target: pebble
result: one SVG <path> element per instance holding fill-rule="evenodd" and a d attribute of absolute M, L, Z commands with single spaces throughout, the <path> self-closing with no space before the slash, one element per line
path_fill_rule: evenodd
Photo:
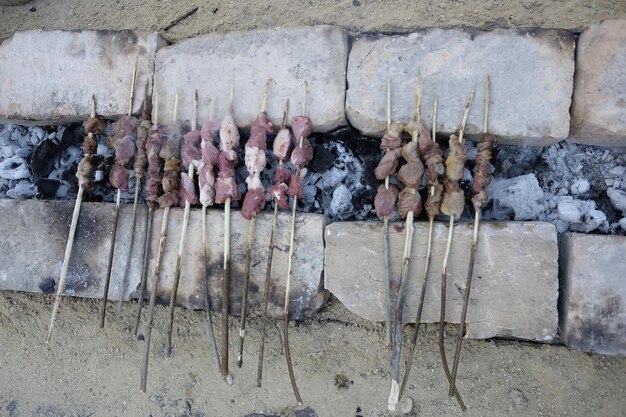
<path fill-rule="evenodd" d="M 571 186 L 571 190 L 572 194 L 577 195 L 585 193 L 589 191 L 590 189 L 590 184 L 588 180 L 584 179 L 578 179 L 573 182 Z"/>
<path fill-rule="evenodd" d="M 400 411 L 404 414 L 409 414 L 411 413 L 413 409 L 414 403 L 412 398 L 408 396 L 405 396 L 400 405 Z"/>

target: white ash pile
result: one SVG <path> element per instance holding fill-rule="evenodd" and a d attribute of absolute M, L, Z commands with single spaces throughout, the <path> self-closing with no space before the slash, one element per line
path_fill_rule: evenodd
<path fill-rule="evenodd" d="M 496 177 L 488 190 L 493 199 L 490 203 L 491 209 L 484 215 L 497 220 L 539 220 L 554 223 L 560 233 L 570 231 L 612 234 L 626 232 L 626 153 L 624 148 L 606 148 L 562 142 L 545 148 L 508 146 L 497 146 L 496 167 Z"/>

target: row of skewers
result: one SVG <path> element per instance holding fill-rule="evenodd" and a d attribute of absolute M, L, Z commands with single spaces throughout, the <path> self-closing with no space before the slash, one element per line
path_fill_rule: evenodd
<path fill-rule="evenodd" d="M 155 92 L 152 117 L 145 96 L 141 118 L 133 117 L 132 111 L 136 74 L 136 64 L 132 80 L 128 114 L 113 123 L 109 144 L 115 154 L 115 163 L 110 171 L 109 181 L 117 190 L 112 237 L 108 258 L 99 326 L 104 327 L 119 216 L 121 192 L 129 191 L 129 170 L 134 169 L 135 185 L 130 253 L 136 240 L 135 227 L 141 182 L 145 176 L 145 200 L 148 207 L 143 242 L 143 263 L 134 333 L 139 334 L 142 307 L 146 292 L 153 218 L 156 210 L 163 209 L 162 221 L 149 301 L 148 320 L 144 333 L 145 347 L 140 387 L 146 392 L 151 340 L 162 259 L 167 235 L 170 208 L 178 204 L 185 209 L 169 307 L 166 350 L 168 358 L 172 352 L 172 335 L 175 307 L 191 205 L 202 204 L 202 235 L 205 272 L 204 293 L 209 337 L 216 367 L 230 385 L 234 381 L 229 371 L 229 334 L 230 238 L 231 202 L 242 199 L 235 176 L 240 136 L 235 120 L 233 104 L 234 86 L 231 86 L 229 106 L 220 124 L 214 121 L 212 99 L 209 118 L 197 129 L 198 92 L 194 94 L 194 109 L 190 131 L 183 134 L 177 115 L 178 93 L 173 104 L 172 118 L 169 124 L 159 124 L 159 99 Z M 249 223 L 237 362 L 238 367 L 242 367 L 247 313 L 247 304 L 256 216 L 266 207 L 266 194 L 275 202 L 268 254 L 264 299 L 264 313 L 267 319 L 272 262 L 279 209 L 292 209 L 289 254 L 284 309 L 283 339 L 290 379 L 296 400 L 302 403 L 292 367 L 288 335 L 290 289 L 298 197 L 303 198 L 302 167 L 313 158 L 313 150 L 308 138 L 312 131 L 312 122 L 306 115 L 307 82 L 305 83 L 302 114 L 291 119 L 291 130 L 287 127 L 288 99 L 285 104 L 282 125 L 273 142 L 272 152 L 280 163 L 275 173 L 275 184 L 266 191 L 259 176 L 265 167 L 268 135 L 275 129 L 266 112 L 270 80 L 265 83 L 260 113 L 252 125 L 249 138 L 245 145 L 245 164 L 248 172 L 246 192 L 240 213 Z M 50 339 L 62 296 L 84 192 L 93 189 L 94 155 L 97 148 L 96 136 L 103 132 L 105 125 L 96 115 L 96 101 L 92 95 L 90 117 L 84 122 L 85 138 L 83 144 L 84 157 L 78 165 L 77 174 L 79 187 L 47 337 Z M 224 207 L 224 257 L 221 299 L 222 341 L 220 354 L 215 337 L 208 289 L 209 277 L 206 220 L 207 207 L 222 203 Z M 266 330 L 264 323 L 257 374 L 257 385 L 261 387 Z M 127 287 L 130 259 L 128 255 L 125 265 L 118 310 L 122 308 L 122 300 Z"/>
<path fill-rule="evenodd" d="M 456 345 L 451 371 L 448 364 L 445 347 L 444 328 L 446 318 L 447 268 L 453 236 L 454 222 L 460 218 L 465 208 L 465 195 L 459 184 L 463 177 L 467 153 L 464 143 L 464 132 L 467 119 L 474 98 L 474 88 L 470 92 L 457 135 L 450 135 L 447 159 L 436 140 L 437 96 L 433 99 L 432 133 L 421 120 L 422 78 L 420 72 L 416 85 L 415 115 L 406 125 L 391 122 L 391 99 L 390 82 L 387 83 L 387 128 L 379 146 L 385 152 L 375 171 L 376 178 L 384 182 L 378 188 L 374 204 L 377 215 L 383 220 L 383 245 L 386 303 L 386 344 L 391 353 L 391 386 L 388 402 L 388 410 L 394 411 L 407 385 L 417 340 L 429 274 L 434 218 L 441 214 L 449 216 L 449 222 L 441 283 L 439 334 L 439 349 L 443 367 L 449 386 L 449 396 L 454 397 L 463 411 L 467 408 L 456 386 L 456 379 L 464 334 L 476 252 L 481 209 L 488 199 L 485 189 L 492 179 L 490 159 L 496 138 L 487 132 L 490 92 L 490 80 L 487 76 L 486 87 L 483 133 L 478 144 L 472 188 L 473 194 L 472 201 L 475 213 L 470 258 Z M 403 316 L 414 229 L 414 218 L 420 215 L 423 207 L 427 211 L 429 227 L 423 278 L 415 321 L 415 327 L 407 357 L 404 377 L 400 383 L 400 370 L 402 342 Z M 405 241 L 400 276 L 396 281 L 391 278 L 390 264 L 388 219 L 395 209 L 400 219 L 405 219 Z M 426 186 L 427 198 L 423 205 L 418 190 Z M 401 190 L 389 180 L 394 175 L 405 188 Z M 403 145 L 402 132 L 410 133 L 411 139 Z"/>

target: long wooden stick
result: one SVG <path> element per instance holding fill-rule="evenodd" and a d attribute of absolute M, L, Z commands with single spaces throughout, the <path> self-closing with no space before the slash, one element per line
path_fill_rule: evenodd
<path fill-rule="evenodd" d="M 478 234 L 481 214 L 480 209 L 475 211 L 473 230 L 473 235 L 470 252 L 470 258 L 465 290 L 464 293 L 463 304 L 457 341 L 454 358 L 450 384 L 449 389 L 449 395 L 453 394 L 456 388 L 455 384 L 463 340 L 465 334 L 467 310 L 468 308 L 472 281 L 478 240 Z M 488 117 L 490 94 L 490 81 L 489 76 L 487 76 L 485 100 L 485 108 L 483 130 L 483 134 L 487 134 Z"/>
<path fill-rule="evenodd" d="M 390 262 L 388 215 L 383 218 L 383 259 L 385 275 L 386 311 L 386 341 L 387 349 L 391 351 L 392 341 L 392 300 Z M 390 80 L 387 80 L 387 129 L 389 129 L 391 125 L 391 103 Z M 388 175 L 385 179 L 385 185 L 386 189 L 389 189 L 389 179 Z"/>
<path fill-rule="evenodd" d="M 253 213 L 251 219 L 249 220 L 248 237 L 246 251 L 246 255 L 244 279 L 241 306 L 239 341 L 239 347 L 237 357 L 237 366 L 241 369 L 243 362 L 243 352 L 246 328 L 246 324 L 248 305 L 248 298 L 252 256 L 256 219 L 256 213 Z M 260 112 L 264 113 L 266 109 L 269 87 L 270 80 L 268 79 L 265 84 Z"/>
<path fill-rule="evenodd" d="M 415 327 L 411 341 L 410 348 L 407 360 L 405 374 L 400 388 L 399 399 L 401 399 L 409 379 L 414 353 L 416 347 L 419 330 L 425 297 L 428 279 L 431 257 L 432 239 L 434 220 L 434 216 L 429 215 L 429 227 L 425 262 L 424 267 L 424 275 L 415 322 Z M 435 96 L 433 107 L 432 126 L 432 138 L 433 142 L 436 142 L 436 129 L 437 107 L 437 96 Z M 432 195 L 435 191 L 435 187 L 432 185 L 429 191 Z"/>
<path fill-rule="evenodd" d="M 215 336 L 212 318 L 210 297 L 209 294 L 209 272 L 208 261 L 209 257 L 208 255 L 207 232 L 206 230 L 207 226 L 207 205 L 202 205 L 202 238 L 203 242 L 204 266 L 204 289 L 205 309 L 207 316 L 208 333 L 211 346 L 216 367 L 217 370 L 221 369 L 220 359 Z"/>
<path fill-rule="evenodd" d="M 275 246 L 275 236 L 278 220 L 278 214 L 279 206 L 277 200 L 275 204 L 270 235 L 268 247 L 268 260 L 266 270 L 263 304 L 264 305 L 263 314 L 264 320 L 262 321 L 261 336 L 261 342 L 259 352 L 257 372 L 257 387 L 261 387 L 264 356 L 264 352 L 265 342 L 267 335 L 268 308 L 271 276 L 273 257 Z M 287 99 L 284 108 L 281 130 L 286 127 L 289 107 L 289 99 Z M 279 165 L 283 165 L 282 159 L 279 159 Z"/>
<path fill-rule="evenodd" d="M 64 292 L 65 284 L 75 237 L 76 230 L 80 213 L 81 206 L 84 190 L 80 184 L 79 187 L 74 208 L 64 256 L 63 263 L 56 294 L 46 339 L 46 344 L 50 340 L 55 320 L 60 304 L 62 296 Z M 96 115 L 96 106 L 95 95 L 92 94 L 91 101 L 91 106 L 90 117 L 94 118 Z M 92 139 L 94 135 L 90 131 L 87 135 Z"/>
<path fill-rule="evenodd" d="M 105 277 L 103 298 L 101 306 L 99 327 L 103 328 L 105 324 L 106 312 L 106 307 L 108 299 L 108 294 L 111 276 L 113 259 L 115 250 L 115 245 L 120 208 L 121 191 L 118 187 L 115 206 L 115 210 L 113 228 L 107 266 L 106 279 Z"/>
<path fill-rule="evenodd" d="M 144 359 L 141 380 L 141 390 L 146 393 L 148 367 L 152 332 L 158 287 L 160 276 L 160 267 L 163 255 L 167 233 L 168 221 L 170 207 L 165 207 L 163 214 L 160 236 L 159 240 L 159 244 L 151 293 L 148 316 L 148 321 L 146 329 L 145 340 Z"/>

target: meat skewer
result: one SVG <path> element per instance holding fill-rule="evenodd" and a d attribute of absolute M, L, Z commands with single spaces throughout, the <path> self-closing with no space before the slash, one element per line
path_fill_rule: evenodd
<path fill-rule="evenodd" d="M 202 155 L 200 147 L 201 135 L 199 130 L 197 130 L 197 118 L 198 96 L 197 91 L 195 91 L 191 124 L 191 131 L 184 135 L 181 152 L 183 173 L 181 175 L 179 200 L 179 204 L 184 204 L 184 213 L 179 246 L 169 307 L 169 319 L 167 333 L 166 356 L 170 357 L 173 349 L 172 340 L 174 313 L 175 305 L 180 278 L 182 262 L 182 258 L 189 220 L 191 204 L 196 204 L 199 202 L 193 179 L 194 175 L 194 168 L 199 168 L 202 162 Z M 187 174 L 183 171 L 188 170 Z"/>
<path fill-rule="evenodd" d="M 51 315 L 49 327 L 46 339 L 47 344 L 50 339 L 54 325 L 56 315 L 58 311 L 63 293 L 74 241 L 84 191 L 88 191 L 92 190 L 94 185 L 91 176 L 94 170 L 92 159 L 97 150 L 97 144 L 95 135 L 100 134 L 104 128 L 104 122 L 96 117 L 96 108 L 95 95 L 91 96 L 91 109 L 90 116 L 83 124 L 86 135 L 83 144 L 83 150 L 84 156 L 79 163 L 76 174 L 79 186 L 74 208 L 64 256 L 63 263 L 54 304 Z"/>
<path fill-rule="evenodd" d="M 400 217 L 406 219 L 405 232 L 405 243 L 400 278 L 400 285 L 396 301 L 395 328 L 391 361 L 392 384 L 388 400 L 388 410 L 394 412 L 399 401 L 400 389 L 399 381 L 400 375 L 400 366 L 402 342 L 403 314 L 411 253 L 414 230 L 414 216 L 420 216 L 422 205 L 418 190 L 421 186 L 424 167 L 420 159 L 418 142 L 419 128 L 421 121 L 420 107 L 421 103 L 421 72 L 418 77 L 416 91 L 416 111 L 408 129 L 411 133 L 413 139 L 402 147 L 402 155 L 406 162 L 398 172 L 398 178 L 405 186 L 400 195 L 398 206 L 398 213 Z"/>
<path fill-rule="evenodd" d="M 426 252 L 426 257 L 424 265 L 424 278 L 421 289 L 418 307 L 415 322 L 415 329 L 412 337 L 406 367 L 406 371 L 400 389 L 399 398 L 402 398 L 410 373 L 419 330 L 427 286 L 431 257 L 433 225 L 435 216 L 440 214 L 440 210 L 442 187 L 440 179 L 445 170 L 443 154 L 436 140 L 437 100 L 436 95 L 433 104 L 432 129 L 432 141 L 426 127 L 423 122 L 419 125 L 420 132 L 418 141 L 422 157 L 427 167 L 426 173 L 428 180 L 429 191 L 425 206 L 428 215 L 429 223 L 428 240 Z M 456 397 L 458 401 L 461 402 L 460 397 Z"/>
<path fill-rule="evenodd" d="M 293 202 L 287 275 L 284 308 L 283 314 L 284 318 L 284 346 L 290 380 L 297 401 L 301 406 L 303 403 L 295 378 L 292 363 L 288 335 L 289 313 L 289 306 L 292 266 L 294 247 L 296 215 L 298 198 L 302 198 L 304 194 L 301 177 L 301 167 L 313 158 L 313 150 L 308 140 L 312 127 L 311 119 L 306 116 L 306 100 L 308 83 L 305 81 L 304 85 L 303 104 L 302 115 L 293 117 L 291 121 L 294 138 L 298 138 L 297 143 L 291 155 L 291 162 L 296 168 L 296 172 L 291 175 L 289 186 L 286 194 L 292 197 Z"/>
<path fill-rule="evenodd" d="M 172 124 L 168 129 L 167 135 L 163 135 L 157 130 L 158 134 L 163 142 L 163 136 L 168 136 L 157 155 L 157 156 L 164 161 L 162 181 L 163 194 L 159 198 L 154 198 L 154 194 L 149 197 L 152 204 L 156 204 L 164 208 L 159 241 L 159 248 L 156 259 L 155 272 L 151 294 L 147 328 L 146 327 L 144 358 L 141 383 L 142 392 L 146 392 L 148 366 L 152 331 L 158 286 L 160 278 L 160 268 L 166 241 L 168 222 L 170 207 L 178 202 L 178 177 L 180 160 L 178 159 L 180 150 L 180 136 L 178 132 L 177 113 L 179 95 L 177 91 L 175 98 Z"/>
<path fill-rule="evenodd" d="M 145 169 L 147 162 L 146 150 L 145 147 L 151 125 L 150 119 L 150 115 L 148 107 L 148 81 L 146 80 L 144 86 L 144 100 L 141 121 L 136 132 L 136 145 L 137 151 L 134 164 L 135 182 L 135 190 L 133 204 L 133 215 L 131 225 L 131 240 L 125 265 L 124 274 L 120 291 L 117 313 L 121 314 L 124 296 L 128 283 L 128 277 L 130 270 L 130 263 L 133 251 L 136 235 L 135 231 L 139 193 L 141 189 L 141 181 L 145 174 Z"/>
<path fill-rule="evenodd" d="M 400 152 L 402 125 L 397 123 L 391 124 L 391 103 L 390 80 L 387 80 L 387 129 L 381 141 L 381 149 L 385 150 L 384 156 L 375 170 L 375 175 L 378 180 L 384 180 L 384 184 L 379 185 L 374 203 L 377 216 L 383 219 L 383 259 L 385 275 L 386 311 L 386 341 L 387 349 L 391 351 L 392 341 L 392 311 L 391 277 L 389 261 L 389 235 L 388 218 L 392 213 L 395 207 L 399 191 L 398 187 L 389 183 L 390 176 L 397 172 L 401 150 Z"/>
<path fill-rule="evenodd" d="M 113 124 L 114 135 L 109 138 L 109 145 L 115 150 L 115 164 L 112 168 L 109 176 L 111 184 L 117 189 L 117 194 L 116 198 L 114 220 L 104 286 L 103 298 L 101 306 L 101 310 L 99 327 L 103 328 L 105 324 L 107 302 L 113 262 L 121 201 L 121 191 L 128 191 L 128 180 L 129 174 L 127 168 L 134 156 L 136 136 L 134 132 L 139 123 L 138 119 L 132 117 L 132 110 L 137 70 L 137 61 L 136 59 L 131 84 L 128 113 Z"/>
<path fill-rule="evenodd" d="M 289 207 L 286 194 L 288 187 L 286 183 L 290 177 L 291 173 L 283 164 L 289 159 L 293 143 L 293 139 L 289 130 L 286 126 L 289 106 L 289 99 L 286 99 L 281 129 L 274 140 L 273 149 L 274 156 L 279 160 L 279 165 L 276 170 L 275 177 L 275 183 L 269 190 L 271 196 L 274 201 L 274 210 L 268 248 L 268 260 L 266 268 L 266 272 L 263 303 L 264 307 L 264 319 L 262 322 L 261 337 L 257 373 L 257 387 L 261 387 L 265 342 L 267 335 L 268 307 L 271 276 L 273 256 L 275 244 L 275 235 L 277 224 L 279 208 L 288 209 Z"/>
<path fill-rule="evenodd" d="M 152 234 L 154 211 L 158 206 L 157 200 L 160 194 L 161 181 L 162 179 L 161 173 L 162 165 L 159 155 L 164 139 L 158 121 L 159 102 L 155 84 L 153 89 L 154 91 L 154 104 L 152 122 L 145 145 L 145 151 L 147 160 L 146 183 L 146 203 L 148 207 L 144 239 L 142 272 L 140 286 L 140 293 L 138 301 L 134 332 L 137 337 L 141 317 L 141 313 L 145 297 L 148 269 L 150 256 L 150 238 Z M 151 294 L 150 303 L 152 303 L 152 292 Z"/>
<path fill-rule="evenodd" d="M 200 190 L 200 202 L 202 205 L 202 235 L 204 264 L 204 290 L 205 308 L 207 316 L 208 334 L 216 367 L 220 371 L 221 365 L 214 331 L 209 293 L 209 268 L 208 263 L 209 259 L 207 237 L 207 207 L 214 205 L 215 189 L 215 177 L 214 168 L 218 161 L 219 152 L 213 143 L 214 139 L 214 132 L 217 131 L 217 125 L 213 120 L 213 101 L 211 99 L 210 104 L 209 117 L 204 123 L 201 130 L 201 136 L 202 164 L 198 173 Z"/>
<path fill-rule="evenodd" d="M 462 345 L 466 324 L 466 318 L 476 256 L 481 209 L 483 205 L 488 199 L 485 189 L 492 180 L 491 167 L 490 162 L 493 146 L 496 141 L 495 136 L 488 133 L 488 118 L 490 95 L 490 79 L 487 75 L 485 98 L 485 106 L 483 132 L 478 147 L 478 151 L 474 173 L 473 191 L 474 193 L 472 200 L 475 211 L 472 240 L 468 273 L 466 280 L 466 287 L 464 293 L 463 304 L 457 343 L 456 345 L 449 391 L 450 396 L 456 389 L 455 384 Z"/>
<path fill-rule="evenodd" d="M 260 179 L 260 174 L 266 164 L 266 150 L 267 134 L 272 131 L 273 125 L 266 114 L 266 108 L 269 86 L 269 78 L 265 85 L 260 113 L 252 125 L 249 139 L 245 146 L 245 162 L 249 175 L 246 179 L 248 190 L 245 196 L 241 212 L 243 217 L 247 219 L 249 223 L 242 301 L 241 306 L 239 341 L 239 348 L 237 358 L 237 366 L 241 369 L 243 361 L 243 352 L 248 304 L 248 292 L 251 268 L 252 253 L 255 230 L 256 216 L 265 207 L 265 191 Z"/>
<path fill-rule="evenodd" d="M 237 149 L 239 145 L 240 135 L 234 119 L 233 101 L 234 97 L 234 83 L 231 88 L 228 110 L 221 123 L 220 130 L 220 151 L 218 163 L 219 174 L 215 184 L 215 202 L 219 204 L 224 203 L 224 256 L 222 290 L 222 327 L 223 331 L 222 340 L 222 350 L 221 373 L 228 383 L 232 383 L 232 377 L 229 373 L 228 366 L 228 328 L 230 268 L 230 234 L 231 200 L 239 200 L 241 197 L 238 190 L 235 178 L 234 166 L 237 160 Z"/>
<path fill-rule="evenodd" d="M 449 383 L 451 382 L 451 374 L 448 366 L 445 349 L 444 338 L 445 315 L 447 284 L 447 267 L 453 235 L 454 221 L 460 217 L 464 208 L 464 194 L 457 182 L 463 177 L 464 164 L 467 158 L 465 147 L 463 144 L 463 136 L 466 122 L 473 99 L 474 93 L 474 88 L 470 92 L 466 105 L 462 122 L 459 131 L 459 136 L 451 135 L 449 142 L 449 152 L 446 162 L 446 169 L 444 182 L 445 194 L 441 206 L 441 212 L 449 217 L 449 223 L 446 247 L 443 261 L 441 285 L 441 300 L 439 330 L 439 348 L 443 366 L 446 377 Z M 460 400 L 460 395 L 456 397 L 462 410 L 466 410 L 464 403 Z"/>

